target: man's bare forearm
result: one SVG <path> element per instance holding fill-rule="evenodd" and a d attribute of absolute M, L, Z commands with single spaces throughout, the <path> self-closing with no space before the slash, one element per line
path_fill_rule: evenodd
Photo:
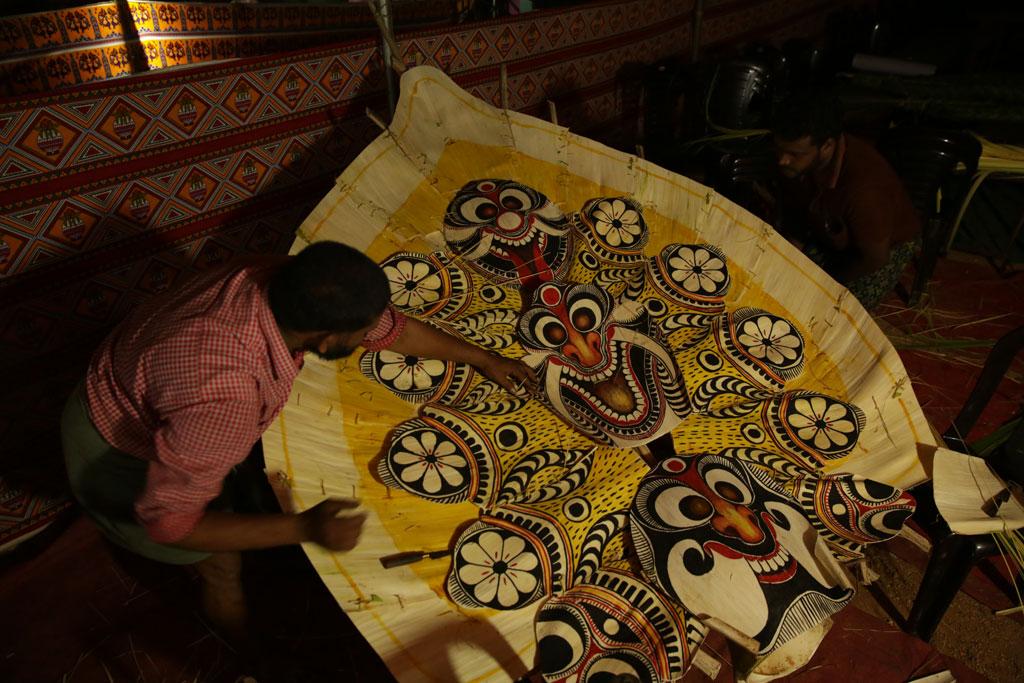
<path fill-rule="evenodd" d="M 468 364 L 473 366 L 490 380 L 495 382 L 507 391 L 518 394 L 523 390 L 530 392 L 536 390 L 536 379 L 532 371 L 520 361 L 507 358 L 472 344 L 456 336 L 448 334 L 420 321 L 410 318 L 399 337 L 387 348 L 391 351 L 407 355 Z"/>
<path fill-rule="evenodd" d="M 300 515 L 292 514 L 242 514 L 219 511 L 208 511 L 188 536 L 170 545 L 190 550 L 213 552 L 252 550 L 295 544 L 310 540 L 309 532 Z"/>
<path fill-rule="evenodd" d="M 389 346 L 389 350 L 407 355 L 449 361 L 465 363 L 478 366 L 488 360 L 489 352 L 456 336 L 448 334 L 430 325 L 410 317 L 405 327 L 397 339 Z"/>

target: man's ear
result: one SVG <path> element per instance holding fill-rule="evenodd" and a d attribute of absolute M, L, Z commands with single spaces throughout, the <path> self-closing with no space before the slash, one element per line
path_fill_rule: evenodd
<path fill-rule="evenodd" d="M 316 332 L 311 334 L 310 342 L 320 353 L 325 353 L 329 348 L 329 339 L 333 334 L 329 332 Z"/>
<path fill-rule="evenodd" d="M 819 148 L 819 156 L 823 162 L 827 163 L 831 161 L 835 152 L 837 143 L 836 138 L 829 137 L 823 142 Z"/>

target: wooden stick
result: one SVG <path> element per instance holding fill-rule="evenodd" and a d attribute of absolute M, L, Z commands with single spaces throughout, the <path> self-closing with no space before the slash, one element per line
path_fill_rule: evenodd
<path fill-rule="evenodd" d="M 366 108 L 365 112 L 368 118 L 380 128 L 383 132 L 390 133 L 388 126 L 369 108 Z"/>
<path fill-rule="evenodd" d="M 1008 616 L 1023 612 L 1024 612 L 1024 605 L 1019 605 L 1014 607 L 992 611 L 995 616 Z"/>
<path fill-rule="evenodd" d="M 507 66 L 505 62 L 500 65 L 500 93 L 502 110 L 508 110 L 509 106 L 508 91 L 508 81 Z"/>
<path fill-rule="evenodd" d="M 397 44 L 394 37 L 393 32 L 385 22 L 378 6 L 378 0 L 368 0 L 367 4 L 379 28 L 382 38 L 386 42 L 391 54 L 390 64 L 387 65 L 399 74 L 404 73 L 407 69 L 405 65 L 400 59 Z"/>

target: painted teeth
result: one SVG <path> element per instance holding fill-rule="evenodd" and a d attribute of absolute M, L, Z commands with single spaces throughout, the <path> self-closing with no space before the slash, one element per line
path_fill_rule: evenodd
<path fill-rule="evenodd" d="M 575 379 L 595 383 L 609 379 L 614 374 L 616 369 L 613 364 L 596 373 L 583 373 L 567 365 L 563 370 L 563 375 L 567 375 Z"/>
<path fill-rule="evenodd" d="M 783 546 L 779 546 L 777 553 L 772 557 L 761 560 L 749 559 L 749 564 L 754 568 L 756 572 L 763 574 L 775 573 L 785 567 L 789 563 L 790 555 Z"/>
<path fill-rule="evenodd" d="M 613 376 L 618 367 L 618 355 L 613 351 L 609 362 L 601 371 L 583 373 L 568 365 L 562 368 L 563 375 L 568 375 L 576 379 L 595 383 L 606 380 Z"/>
<path fill-rule="evenodd" d="M 646 406 L 645 397 L 634 389 L 633 394 L 637 406 L 635 410 L 627 414 L 618 413 L 609 407 L 598 397 L 591 393 L 588 389 L 564 376 L 560 378 L 561 386 L 568 388 L 583 398 L 590 404 L 591 408 L 603 416 L 618 421 L 634 421 L 638 419 L 644 414 Z"/>
<path fill-rule="evenodd" d="M 531 241 L 536 233 L 536 229 L 531 229 L 527 226 L 523 226 L 527 230 L 517 237 L 503 232 L 500 238 L 503 243 L 515 246 L 522 246 Z"/>

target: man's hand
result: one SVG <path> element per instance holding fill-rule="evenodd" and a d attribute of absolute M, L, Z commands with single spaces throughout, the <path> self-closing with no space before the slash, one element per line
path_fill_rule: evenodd
<path fill-rule="evenodd" d="M 487 378 L 497 383 L 512 394 L 521 396 L 525 393 L 534 393 L 537 389 L 537 380 L 533 370 L 519 360 L 510 359 L 494 353 L 489 353 L 475 365 Z"/>
<path fill-rule="evenodd" d="M 339 517 L 339 512 L 358 509 L 359 501 L 351 499 L 329 498 L 299 515 L 305 538 L 329 550 L 336 551 L 347 551 L 356 546 L 366 517 L 365 513 L 351 514 Z"/>

